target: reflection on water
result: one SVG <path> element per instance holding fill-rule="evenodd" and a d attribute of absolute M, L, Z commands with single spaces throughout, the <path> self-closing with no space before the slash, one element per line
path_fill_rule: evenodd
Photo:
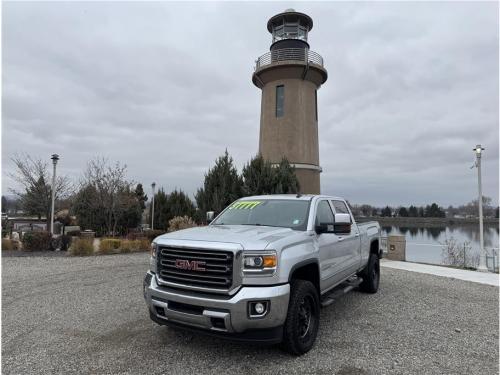
<path fill-rule="evenodd" d="M 407 246 L 406 256 L 408 261 L 442 264 L 442 259 L 441 255 L 442 245 L 446 239 L 453 237 L 459 244 L 470 243 L 472 253 L 479 253 L 479 230 L 478 226 L 472 225 L 454 225 L 439 227 L 399 226 L 388 226 L 386 225 L 381 227 L 383 236 L 392 235 L 402 235 L 406 236 Z M 485 248 L 499 248 L 499 228 L 495 225 L 486 225 L 484 228 L 484 244 Z"/>

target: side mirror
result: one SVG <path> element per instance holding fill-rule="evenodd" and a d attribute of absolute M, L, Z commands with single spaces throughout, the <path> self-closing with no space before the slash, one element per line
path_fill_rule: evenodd
<path fill-rule="evenodd" d="M 339 214 L 335 214 L 334 233 L 339 234 L 343 234 L 350 233 L 351 231 L 351 218 L 349 214 L 341 213 L 337 213 Z"/>
<path fill-rule="evenodd" d="M 206 219 L 207 223 L 209 223 L 213 221 L 215 214 L 214 216 L 214 211 L 207 211 L 206 214 Z"/>
<path fill-rule="evenodd" d="M 333 223 L 321 223 L 315 226 L 315 230 L 318 235 L 324 233 L 333 233 L 334 231 L 334 227 Z"/>

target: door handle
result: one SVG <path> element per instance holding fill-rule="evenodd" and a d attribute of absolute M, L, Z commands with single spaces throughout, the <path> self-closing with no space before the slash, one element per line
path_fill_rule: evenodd
<path fill-rule="evenodd" d="M 358 233 L 356 233 L 355 236 L 358 237 L 361 235 Z"/>
<path fill-rule="evenodd" d="M 345 239 L 342 237 L 338 237 L 338 241 L 342 241 Z"/>

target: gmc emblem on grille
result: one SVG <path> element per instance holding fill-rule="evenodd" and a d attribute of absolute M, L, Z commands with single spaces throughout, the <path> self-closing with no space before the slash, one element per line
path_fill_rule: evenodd
<path fill-rule="evenodd" d="M 193 260 L 193 261 L 186 260 L 182 259 L 176 259 L 175 262 L 175 267 L 181 269 L 185 270 L 202 271 L 206 271 L 205 266 L 206 262 Z"/>

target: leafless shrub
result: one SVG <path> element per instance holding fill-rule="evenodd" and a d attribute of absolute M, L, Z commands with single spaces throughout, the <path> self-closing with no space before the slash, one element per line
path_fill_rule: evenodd
<path fill-rule="evenodd" d="M 461 243 L 459 243 L 453 236 L 446 239 L 442 245 L 442 258 L 444 263 L 448 265 L 464 268 L 476 268 L 479 263 L 479 255 L 472 252 L 472 247 L 468 241 Z"/>
<path fill-rule="evenodd" d="M 197 226 L 196 224 L 190 217 L 186 216 L 176 216 L 169 221 L 168 232 L 172 232 Z"/>

